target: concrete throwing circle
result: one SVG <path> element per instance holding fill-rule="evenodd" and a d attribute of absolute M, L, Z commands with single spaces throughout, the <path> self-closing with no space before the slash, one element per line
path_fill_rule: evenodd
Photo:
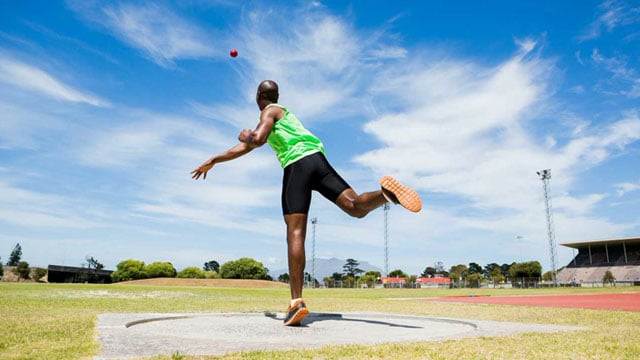
<path fill-rule="evenodd" d="M 283 314 L 263 313 L 134 314 L 99 314 L 97 339 L 101 346 L 99 359 L 143 357 L 147 356 L 180 354 L 191 355 L 218 355 L 241 351 L 262 350 L 283 350 L 316 348 L 333 345 L 366 344 L 419 341 L 435 341 L 467 337 L 508 335 L 526 332 L 543 332 L 579 330 L 584 328 L 539 324 L 532 324 L 441 318 L 365 312 L 352 313 L 311 313 L 299 327 L 286 327 L 282 325 Z"/>

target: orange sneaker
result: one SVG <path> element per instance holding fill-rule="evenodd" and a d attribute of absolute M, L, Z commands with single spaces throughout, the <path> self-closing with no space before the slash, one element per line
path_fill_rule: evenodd
<path fill-rule="evenodd" d="M 309 315 L 309 311 L 304 302 L 304 300 L 300 299 L 295 302 L 293 306 L 289 306 L 287 310 L 287 314 L 284 320 L 284 326 L 296 326 L 300 325 L 302 321 Z"/>
<path fill-rule="evenodd" d="M 420 197 L 415 190 L 399 183 L 396 179 L 390 176 L 385 176 L 381 178 L 380 183 L 383 194 L 387 200 L 395 204 L 399 204 L 410 211 L 415 212 L 419 212 L 422 207 L 422 202 Z"/>

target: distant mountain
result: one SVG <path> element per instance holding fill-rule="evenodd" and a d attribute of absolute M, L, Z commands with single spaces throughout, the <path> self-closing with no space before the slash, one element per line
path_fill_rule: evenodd
<path fill-rule="evenodd" d="M 322 281 L 323 278 L 330 276 L 337 272 L 342 273 L 343 271 L 343 267 L 346 263 L 346 259 L 330 258 L 331 259 L 316 258 L 315 263 L 315 277 L 318 281 Z M 371 271 L 378 271 L 383 274 L 383 270 L 365 261 L 361 261 L 356 259 L 359 263 L 358 268 L 366 272 Z M 270 269 L 269 273 L 275 280 L 282 274 L 288 273 L 288 269 L 276 269 L 272 270 Z M 311 274 L 312 270 L 312 260 L 307 260 L 305 268 L 305 272 Z"/>

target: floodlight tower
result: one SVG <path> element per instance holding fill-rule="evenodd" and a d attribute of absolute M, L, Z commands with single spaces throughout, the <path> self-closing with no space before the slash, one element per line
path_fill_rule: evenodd
<path fill-rule="evenodd" d="M 316 231 L 317 217 L 313 217 L 311 220 L 312 226 L 312 259 L 311 280 L 312 284 L 311 287 L 315 289 L 315 251 L 316 235 Z"/>
<path fill-rule="evenodd" d="M 389 254 L 388 241 L 388 214 L 390 207 L 388 203 L 383 204 L 384 216 L 384 272 L 385 270 L 384 276 L 388 279 L 389 270 L 388 263 Z"/>
<path fill-rule="evenodd" d="M 549 241 L 549 250 L 550 258 L 552 269 L 552 279 L 554 286 L 557 286 L 556 278 L 557 272 L 557 266 L 556 261 L 557 257 L 557 253 L 555 241 L 554 225 L 553 220 L 551 200 L 550 193 L 550 187 L 551 169 L 546 169 L 537 172 L 537 174 L 543 182 L 543 187 L 545 199 L 546 208 L 547 224 L 547 229 Z"/>

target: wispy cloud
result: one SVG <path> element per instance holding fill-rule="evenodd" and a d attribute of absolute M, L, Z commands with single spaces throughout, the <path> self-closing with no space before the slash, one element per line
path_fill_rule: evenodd
<path fill-rule="evenodd" d="M 520 231 L 537 231 L 526 222 L 540 209 L 540 184 L 534 172 L 550 166 L 557 175 L 554 182 L 554 194 L 560 194 L 555 208 L 566 223 L 602 223 L 602 219 L 590 218 L 590 210 L 604 198 L 605 194 L 588 194 L 578 197 L 569 195 L 567 191 L 581 172 L 605 161 L 640 139 L 640 120 L 633 112 L 608 125 L 593 127 L 582 121 L 579 131 L 568 131 L 564 135 L 555 125 L 549 124 L 554 130 L 548 133 L 531 132 L 527 129 L 534 125 L 541 126 L 546 112 L 554 107 L 549 91 L 553 86 L 554 63 L 535 56 L 523 56 L 519 54 L 491 69 L 468 62 L 419 61 L 413 66 L 396 66 L 384 72 L 374 81 L 386 85 L 377 89 L 380 97 L 395 105 L 365 125 L 365 130 L 381 142 L 384 146 L 356 157 L 355 161 L 377 173 L 386 172 L 399 174 L 427 193 L 454 197 L 466 205 L 466 210 L 446 209 L 461 229 L 467 226 L 477 229 L 501 230 L 492 226 L 499 215 L 514 211 L 509 217 L 510 231 L 519 231 L 510 225 L 520 226 Z M 564 226 L 562 235 L 574 238 L 577 233 Z M 626 227 L 610 224 L 604 228 L 620 231 Z M 520 47 L 526 52 L 534 49 L 530 43 Z M 549 136 L 553 141 L 539 141 Z"/>
<path fill-rule="evenodd" d="M 63 82 L 47 72 L 37 67 L 21 62 L 0 54 L 0 82 L 13 87 L 43 95 L 59 100 L 80 103 L 84 103 L 99 107 L 103 107 L 110 106 L 109 102 L 98 97 L 77 89 Z"/>
<path fill-rule="evenodd" d="M 636 98 L 640 97 L 640 77 L 636 69 L 629 66 L 628 59 L 622 56 L 618 57 L 614 56 L 610 57 L 603 56 L 598 49 L 594 49 L 592 53 L 591 58 L 595 66 L 603 69 L 608 72 L 611 76 L 601 81 L 600 87 L 603 87 L 603 91 L 610 93 L 617 93 L 625 96 L 629 98 Z"/>
<path fill-rule="evenodd" d="M 616 192 L 618 196 L 623 196 L 627 194 L 628 193 L 640 190 L 640 181 L 639 181 L 635 183 L 623 183 L 615 184 L 616 190 L 617 188 Z"/>
<path fill-rule="evenodd" d="M 628 25 L 640 22 L 640 7 L 634 6 L 632 2 L 627 2 L 623 0 L 606 0 L 598 7 L 597 19 L 590 24 L 584 32 L 577 38 L 581 41 L 585 41 L 599 38 L 602 34 L 603 31 L 610 32 L 619 27 Z"/>
<path fill-rule="evenodd" d="M 100 217 L 96 213 L 96 209 L 88 205 L 85 201 L 63 197 L 63 196 L 24 189 L 5 181 L 0 181 L 0 223 L 42 228 L 89 228 L 101 225 Z"/>
<path fill-rule="evenodd" d="M 85 18 L 101 25 L 118 38 L 130 46 L 140 51 L 158 65 L 169 68 L 174 67 L 177 60 L 213 57 L 216 53 L 215 49 L 220 46 L 219 42 L 199 26 L 180 16 L 167 7 L 153 3 L 141 4 L 113 3 L 93 3 L 89 5 L 77 2 L 70 2 L 71 7 Z"/>

